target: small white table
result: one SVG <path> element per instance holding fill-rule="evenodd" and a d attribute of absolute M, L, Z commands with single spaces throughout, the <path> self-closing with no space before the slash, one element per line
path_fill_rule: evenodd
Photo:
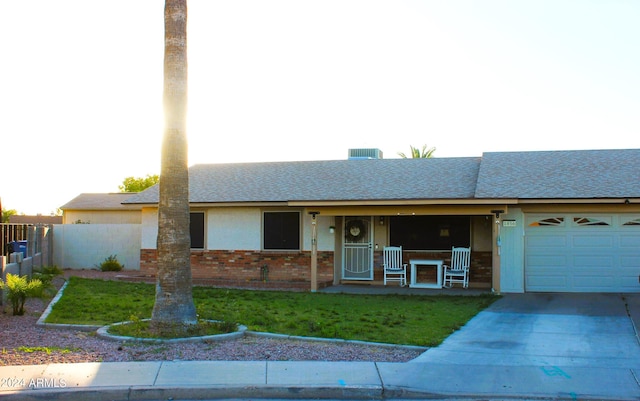
<path fill-rule="evenodd" d="M 411 272 L 411 279 L 409 287 L 414 288 L 442 288 L 443 280 L 443 260 L 412 259 L 410 260 Z M 436 266 L 437 270 L 437 283 L 417 283 L 417 266 L 419 265 Z"/>

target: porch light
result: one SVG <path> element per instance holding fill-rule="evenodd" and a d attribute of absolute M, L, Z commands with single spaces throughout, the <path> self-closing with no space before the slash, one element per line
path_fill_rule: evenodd
<path fill-rule="evenodd" d="M 384 216 L 380 216 L 379 219 L 379 223 L 380 225 L 384 225 L 385 220 Z"/>
<path fill-rule="evenodd" d="M 335 231 L 335 226 L 329 226 L 329 233 L 333 234 Z"/>

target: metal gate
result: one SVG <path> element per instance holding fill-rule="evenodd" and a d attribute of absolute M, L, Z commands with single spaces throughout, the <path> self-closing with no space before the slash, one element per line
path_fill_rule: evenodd
<path fill-rule="evenodd" d="M 373 248 L 372 244 L 373 236 L 371 231 L 372 227 L 372 217 L 346 217 L 344 227 L 343 248 L 344 246 L 342 269 L 342 278 L 346 280 L 373 280 Z"/>
<path fill-rule="evenodd" d="M 43 225 L 38 225 L 18 223 L 2 223 L 0 226 L 0 256 L 8 256 L 10 252 L 9 245 L 12 243 L 20 241 L 31 242 L 30 246 L 28 248 L 28 254 L 24 257 L 32 256 L 36 253 L 40 252 L 41 245 L 39 240 L 42 235 L 38 235 L 38 231 L 43 229 Z M 15 250 L 11 250 L 11 252 L 19 252 L 16 248 Z"/>

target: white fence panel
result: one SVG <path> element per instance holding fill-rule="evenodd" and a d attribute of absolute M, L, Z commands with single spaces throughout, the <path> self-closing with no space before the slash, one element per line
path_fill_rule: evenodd
<path fill-rule="evenodd" d="M 124 265 L 125 270 L 140 270 L 141 224 L 64 224 L 62 225 L 54 225 L 53 231 L 54 235 L 53 240 L 54 250 L 53 254 L 54 264 L 61 268 L 83 269 L 94 268 L 111 255 L 116 255 L 119 262 Z"/>

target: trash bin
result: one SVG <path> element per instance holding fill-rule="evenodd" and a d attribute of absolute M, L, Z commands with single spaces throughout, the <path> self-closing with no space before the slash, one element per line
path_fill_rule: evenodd
<path fill-rule="evenodd" d="M 14 241 L 9 243 L 9 252 L 12 253 L 16 252 L 20 252 L 23 254 L 23 258 L 27 258 L 27 242 L 26 240 L 23 240 L 19 241 Z"/>

